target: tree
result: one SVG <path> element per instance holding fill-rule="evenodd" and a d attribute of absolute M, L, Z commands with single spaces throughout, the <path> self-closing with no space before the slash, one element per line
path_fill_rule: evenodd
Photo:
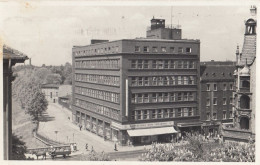
<path fill-rule="evenodd" d="M 24 142 L 19 138 L 15 135 L 13 133 L 12 138 L 12 152 L 11 159 L 14 160 L 26 160 L 26 156 L 25 155 L 27 148 L 25 145 L 25 142 Z"/>
<path fill-rule="evenodd" d="M 62 81 L 61 76 L 61 75 L 54 73 L 53 74 L 49 74 L 46 79 L 46 83 L 55 84 L 61 84 Z"/>

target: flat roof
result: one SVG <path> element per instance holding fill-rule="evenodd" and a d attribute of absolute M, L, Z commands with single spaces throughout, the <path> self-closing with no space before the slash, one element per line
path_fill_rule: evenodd
<path fill-rule="evenodd" d="M 141 38 L 137 38 L 135 39 L 123 39 L 117 40 L 106 42 L 99 43 L 86 45 L 78 46 L 73 46 L 73 49 L 78 48 L 89 46 L 99 45 L 103 45 L 109 43 L 124 41 L 130 41 L 134 42 L 137 41 L 141 42 L 139 41 L 144 42 L 171 42 L 175 43 L 173 42 L 179 43 L 177 42 L 186 43 L 200 43 L 200 40 L 198 39 L 186 39 L 176 40 L 160 39 L 155 39 Z"/>

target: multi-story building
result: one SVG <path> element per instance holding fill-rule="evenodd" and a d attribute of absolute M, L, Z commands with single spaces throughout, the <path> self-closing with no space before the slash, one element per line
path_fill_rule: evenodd
<path fill-rule="evenodd" d="M 256 25 L 257 25 L 255 17 L 256 13 L 256 8 L 254 5 L 250 10 L 253 18 L 251 18 L 245 21 L 245 27 L 244 42 L 242 50 L 242 53 L 239 53 L 239 47 L 237 48 L 236 55 L 236 69 L 234 73 L 235 79 L 235 86 L 233 95 L 234 99 L 234 105 L 233 109 L 234 115 L 234 124 L 228 127 L 223 127 L 224 135 L 224 139 L 226 140 L 247 141 L 254 138 L 255 134 L 255 120 L 256 88 L 255 90 L 256 84 L 256 64 L 255 60 L 256 56 Z"/>
<path fill-rule="evenodd" d="M 232 108 L 233 99 L 234 79 L 235 62 L 229 62 L 211 61 L 209 62 L 201 62 L 201 71 L 200 69 L 201 77 L 201 95 L 200 93 L 201 99 L 200 107 L 201 115 L 201 120 L 203 123 L 202 125 L 204 133 L 207 134 L 210 132 L 215 134 L 220 132 L 220 127 L 222 123 L 229 123 L 233 121 Z"/>
<path fill-rule="evenodd" d="M 83 46 L 76 46 L 72 48 L 73 56 L 73 73 L 74 77 L 72 85 L 73 111 L 73 121 L 83 126 L 83 128 L 107 139 L 118 142 L 123 145 L 127 144 L 150 143 L 153 141 L 169 141 L 176 137 L 177 127 L 184 131 L 188 128 L 200 128 L 200 124 L 199 120 L 200 116 L 198 99 L 199 95 L 200 47 L 200 40 L 195 40 L 181 39 L 181 29 L 175 28 L 167 28 L 163 19 L 151 19 L 151 27 L 147 32 L 147 38 L 139 39 L 124 39 L 116 41 L 98 43 L 96 39 L 94 44 Z"/>
<path fill-rule="evenodd" d="M 54 103 L 58 102 L 58 97 L 59 85 L 57 84 L 42 84 L 41 88 L 43 93 L 44 93 L 45 97 L 49 103 L 50 102 Z"/>

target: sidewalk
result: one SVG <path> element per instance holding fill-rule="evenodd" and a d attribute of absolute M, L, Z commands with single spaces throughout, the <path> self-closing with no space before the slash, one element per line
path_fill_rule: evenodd
<path fill-rule="evenodd" d="M 71 120 L 71 111 L 68 110 L 57 104 L 53 103 L 49 103 L 49 105 L 47 111 L 48 115 L 54 119 L 50 121 L 44 122 L 40 122 L 38 132 L 43 135 L 55 140 L 65 143 L 67 143 L 76 142 L 79 151 L 76 153 L 86 153 L 85 144 L 88 143 L 88 150 L 90 151 L 92 149 L 92 145 L 94 150 L 98 152 L 102 152 L 103 151 L 107 153 L 114 152 L 114 142 L 108 141 L 103 141 L 105 140 L 101 137 L 95 134 L 83 129 L 80 131 L 79 127 L 71 122 L 68 118 L 69 116 Z M 124 151 L 129 151 L 140 150 L 144 149 L 144 146 L 130 147 L 132 146 L 118 146 L 117 144 L 117 148 L 119 152 Z M 146 146 L 147 149 L 151 146 Z M 55 131 L 59 131 L 56 134 Z"/>

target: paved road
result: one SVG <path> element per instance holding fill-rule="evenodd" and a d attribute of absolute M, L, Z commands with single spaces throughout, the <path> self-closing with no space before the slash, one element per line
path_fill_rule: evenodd
<path fill-rule="evenodd" d="M 67 143 L 70 142 L 76 142 L 78 147 L 78 152 L 79 154 L 88 152 L 85 149 L 85 144 L 88 143 L 89 149 L 91 149 L 93 145 L 94 150 L 98 152 L 102 152 L 103 151 L 107 153 L 114 152 L 114 143 L 109 141 L 104 141 L 104 139 L 103 138 L 96 135 L 85 130 L 80 131 L 78 126 L 74 125 L 68 118 L 68 117 L 72 118 L 71 116 L 71 112 L 64 108 L 64 110 L 60 105 L 53 103 L 49 103 L 49 105 L 45 116 L 46 120 L 41 121 L 39 124 L 39 128 L 38 132 L 43 135 L 48 137 L 54 140 Z M 135 147 L 122 146 L 118 146 L 118 150 L 119 152 L 124 151 L 130 151 L 141 150 L 145 147 L 141 146 Z M 54 132 L 58 130 L 57 134 Z M 137 154 L 132 154 L 135 155 Z"/>

